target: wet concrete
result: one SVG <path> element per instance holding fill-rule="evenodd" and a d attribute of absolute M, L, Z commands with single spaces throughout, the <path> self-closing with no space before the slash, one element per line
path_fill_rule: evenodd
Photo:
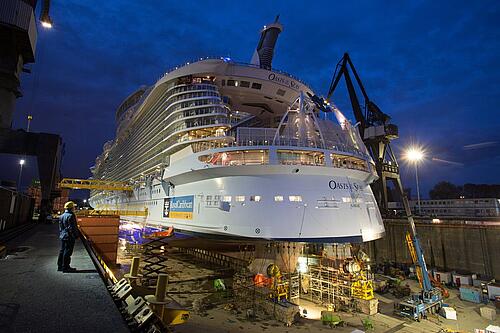
<path fill-rule="evenodd" d="M 51 225 L 38 225 L 25 234 L 14 239 L 7 244 L 9 251 L 8 257 L 0 261 L 0 332 L 129 332 L 120 314 L 107 291 L 105 286 L 80 240 L 76 241 L 71 265 L 79 270 L 75 273 L 63 273 L 57 271 L 57 259 L 59 248 L 58 232 L 56 223 Z"/>

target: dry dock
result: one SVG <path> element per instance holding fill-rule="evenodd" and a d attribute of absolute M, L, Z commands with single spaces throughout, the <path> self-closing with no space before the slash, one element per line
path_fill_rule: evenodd
<path fill-rule="evenodd" d="M 500 280 L 500 240 L 500 219 L 495 220 L 461 219 L 441 219 L 433 223 L 433 219 L 422 219 L 416 221 L 417 230 L 422 240 L 421 244 L 425 253 L 426 261 L 428 266 L 451 271 L 456 270 L 496 277 Z M 411 259 L 404 242 L 405 234 L 408 229 L 408 222 L 404 219 L 384 219 L 386 233 L 385 237 L 365 244 L 368 253 L 374 261 L 379 262 L 389 261 L 400 263 L 411 263 Z"/>

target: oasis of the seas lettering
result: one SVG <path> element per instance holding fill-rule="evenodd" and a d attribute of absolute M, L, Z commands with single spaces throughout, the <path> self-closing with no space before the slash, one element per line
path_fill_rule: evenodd
<path fill-rule="evenodd" d="M 275 73 L 270 73 L 268 77 L 269 80 L 288 86 L 295 89 L 299 89 L 300 87 L 296 82 L 288 78 L 276 75 Z"/>
<path fill-rule="evenodd" d="M 360 187 L 358 184 L 354 183 L 342 182 L 338 182 L 334 180 L 330 180 L 329 183 L 329 187 L 333 190 L 340 189 L 338 190 L 343 190 L 348 189 L 357 191 L 361 188 Z"/>

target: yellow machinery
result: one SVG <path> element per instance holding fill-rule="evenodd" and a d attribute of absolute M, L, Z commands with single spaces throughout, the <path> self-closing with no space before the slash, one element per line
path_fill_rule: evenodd
<path fill-rule="evenodd" d="M 415 265 L 416 272 L 419 283 L 421 288 L 423 288 L 423 284 L 422 282 L 423 280 L 421 267 L 418 265 L 418 261 L 416 251 L 414 246 L 413 241 L 409 232 L 407 232 L 406 235 L 406 240 L 407 244 L 412 260 Z"/>
<path fill-rule="evenodd" d="M 186 309 L 176 305 L 172 305 L 170 304 L 165 306 L 163 310 L 162 317 L 162 321 L 167 325 L 175 325 L 184 324 L 189 318 L 189 311 Z"/>
<path fill-rule="evenodd" d="M 369 259 L 367 255 L 360 250 L 358 256 L 351 258 L 345 259 L 342 265 L 342 270 L 348 277 L 347 281 L 350 283 L 350 288 L 351 296 L 355 298 L 366 300 L 370 300 L 374 298 L 373 281 L 368 275 L 370 269 L 368 263 Z"/>
<path fill-rule="evenodd" d="M 418 265 L 417 254 L 411 236 L 409 232 L 407 232 L 406 235 L 406 240 L 409 251 L 413 262 L 415 266 L 417 277 L 421 288 L 423 288 L 423 281 L 422 270 L 420 266 Z M 433 286 L 439 289 L 440 289 L 441 293 L 444 298 L 448 298 L 449 297 L 449 293 L 447 289 L 438 281 L 430 274 L 429 273 L 429 278 L 432 285 Z"/>
<path fill-rule="evenodd" d="M 76 211 L 76 215 L 81 216 L 145 216 L 143 217 L 148 216 L 148 210 L 146 207 L 145 210 L 92 210 L 88 210 L 84 209 Z"/>
<path fill-rule="evenodd" d="M 63 178 L 59 184 L 59 188 L 80 189 L 108 191 L 133 191 L 133 187 L 127 183 L 118 181 L 99 180 L 91 179 L 79 179 Z M 79 216 L 148 216 L 148 211 L 146 207 L 144 210 L 127 210 L 109 209 L 87 210 L 79 210 L 75 212 Z"/>
<path fill-rule="evenodd" d="M 351 293 L 352 297 L 365 300 L 370 300 L 374 298 L 373 284 L 372 280 L 364 279 L 359 279 L 354 281 L 353 281 L 351 285 Z"/>
<path fill-rule="evenodd" d="M 272 291 L 269 296 L 270 298 L 275 300 L 279 302 L 284 299 L 284 300 L 288 300 L 288 291 L 289 287 L 287 282 L 282 281 L 282 275 L 279 268 L 276 264 L 270 264 L 267 269 L 267 273 L 268 277 L 272 278 L 272 288 L 271 286 Z"/>
<path fill-rule="evenodd" d="M 113 191 L 133 191 L 133 187 L 127 183 L 118 181 L 99 180 L 91 179 L 79 179 L 63 178 L 59 184 L 59 188 L 82 189 L 96 190 Z"/>

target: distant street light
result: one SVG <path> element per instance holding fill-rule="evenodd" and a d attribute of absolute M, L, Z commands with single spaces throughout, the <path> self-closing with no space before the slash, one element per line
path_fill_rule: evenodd
<path fill-rule="evenodd" d="M 415 168 L 416 185 L 417 193 L 417 202 L 419 214 L 421 215 L 421 210 L 420 193 L 419 189 L 418 168 L 418 163 L 422 161 L 424 158 L 424 151 L 421 149 L 417 147 L 410 147 L 405 153 L 404 158 L 408 161 L 414 164 Z"/>
<path fill-rule="evenodd" d="M 47 29 L 51 29 L 53 26 L 53 22 L 49 15 L 50 1 L 51 0 L 44 0 L 42 4 L 42 6 L 40 14 L 40 21 L 42 26 Z"/>
<path fill-rule="evenodd" d="M 27 120 L 28 120 L 27 127 L 27 132 L 31 131 L 30 130 L 30 124 L 32 119 L 33 119 L 31 115 L 28 115 Z"/>
<path fill-rule="evenodd" d="M 20 191 L 21 181 L 23 166 L 25 164 L 25 160 L 23 159 L 22 158 L 19 162 L 20 167 L 19 172 L 17 186 L 17 192 L 19 193 Z"/>
<path fill-rule="evenodd" d="M 41 21 L 41 24 L 44 28 L 51 29 L 53 26 L 51 21 Z"/>

